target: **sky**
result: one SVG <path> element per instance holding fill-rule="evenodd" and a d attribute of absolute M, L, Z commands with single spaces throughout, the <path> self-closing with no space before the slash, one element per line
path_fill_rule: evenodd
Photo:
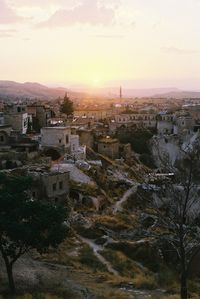
<path fill-rule="evenodd" d="M 0 0 L 0 80 L 12 80 L 20 82 L 38 82 L 51 85 L 85 85 L 97 87 L 121 84 L 126 87 L 133 88 L 176 87 L 183 89 L 200 89 L 200 0 L 54 0 Z"/>

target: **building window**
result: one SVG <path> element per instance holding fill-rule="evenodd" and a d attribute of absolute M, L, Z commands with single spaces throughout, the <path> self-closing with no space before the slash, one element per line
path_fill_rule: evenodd
<path fill-rule="evenodd" d="M 59 182 L 59 189 L 62 190 L 63 188 L 63 182 L 61 182 L 63 181 Z"/>
<path fill-rule="evenodd" d="M 56 183 L 54 183 L 53 186 L 53 191 L 56 191 Z"/>
<path fill-rule="evenodd" d="M 17 107 L 17 112 L 20 113 L 21 112 L 21 108 L 19 107 Z"/>
<path fill-rule="evenodd" d="M 59 141 L 60 145 L 62 141 L 60 138 Z"/>
<path fill-rule="evenodd" d="M 24 122 L 24 128 L 26 128 L 28 124 L 28 119 L 25 119 Z"/>
<path fill-rule="evenodd" d="M 69 137 L 70 136 L 66 135 L 66 144 L 70 143 L 69 142 Z"/>
<path fill-rule="evenodd" d="M 0 136 L 0 142 L 4 142 L 4 136 Z"/>

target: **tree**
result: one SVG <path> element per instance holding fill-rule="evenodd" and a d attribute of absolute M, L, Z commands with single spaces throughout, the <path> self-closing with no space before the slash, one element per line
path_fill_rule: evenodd
<path fill-rule="evenodd" d="M 182 159 L 176 163 L 176 166 L 170 166 L 170 171 L 174 171 L 174 177 L 173 181 L 166 180 L 161 187 L 157 194 L 154 193 L 154 197 L 153 204 L 151 201 L 151 208 L 157 217 L 157 222 L 152 233 L 157 238 L 169 244 L 177 259 L 178 271 L 180 275 L 180 293 L 181 299 L 188 299 L 188 280 L 190 267 L 195 258 L 200 251 L 200 211 L 199 190 L 198 186 L 199 184 L 198 169 L 200 160 L 199 153 L 200 148 L 198 143 L 191 146 L 191 144 L 186 147 L 182 148 Z M 163 163 L 166 170 L 170 164 L 168 160 Z"/>
<path fill-rule="evenodd" d="M 150 153 L 149 144 L 150 139 L 153 137 L 153 132 L 145 128 L 127 128 L 123 129 L 119 129 L 116 136 L 122 144 L 123 143 L 130 143 L 132 148 L 136 153 L 143 154 L 148 154 Z"/>
<path fill-rule="evenodd" d="M 13 294 L 16 291 L 13 275 L 13 268 L 14 264 L 20 257 L 31 249 L 35 249 L 40 253 L 45 252 L 50 247 L 57 247 L 62 242 L 66 235 L 66 226 L 63 224 L 66 217 L 64 207 L 60 205 L 51 204 L 43 201 L 33 200 L 30 195 L 31 181 L 29 177 L 5 175 L 1 173 L 0 176 L 0 251 L 6 266 L 10 290 Z"/>
<path fill-rule="evenodd" d="M 68 118 L 68 116 L 72 116 L 74 111 L 73 103 L 69 98 L 67 95 L 67 92 L 63 100 L 63 101 L 62 105 L 61 103 L 60 112 L 66 114 L 67 116 Z"/>

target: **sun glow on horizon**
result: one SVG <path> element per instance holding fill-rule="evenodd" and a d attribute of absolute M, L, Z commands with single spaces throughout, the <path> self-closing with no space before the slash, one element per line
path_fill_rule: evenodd
<path fill-rule="evenodd" d="M 96 78 L 92 80 L 92 87 L 94 88 L 98 88 L 102 87 L 103 83 L 101 79 L 100 78 Z"/>

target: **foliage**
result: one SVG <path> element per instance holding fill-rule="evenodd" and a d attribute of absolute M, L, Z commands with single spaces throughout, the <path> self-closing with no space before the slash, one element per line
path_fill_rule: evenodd
<path fill-rule="evenodd" d="M 140 160 L 143 164 L 152 169 L 156 168 L 155 167 L 155 165 L 154 160 L 152 156 L 146 153 L 144 153 L 140 155 Z"/>
<path fill-rule="evenodd" d="M 171 269 L 165 266 L 162 266 L 158 274 L 158 283 L 160 287 L 167 288 L 169 290 L 177 289 L 177 284 L 178 280 L 177 273 Z"/>
<path fill-rule="evenodd" d="M 158 272 L 160 264 L 159 257 L 158 253 L 154 246 L 153 246 L 147 242 L 143 242 L 142 244 L 136 244 L 138 243 L 133 244 L 129 242 L 125 242 L 111 243 L 107 245 L 108 247 L 122 252 L 129 258 L 135 261 L 140 262 L 146 267 L 152 271 Z"/>
<path fill-rule="evenodd" d="M 73 114 L 74 110 L 73 103 L 66 94 L 63 100 L 63 104 L 62 102 L 60 109 L 60 112 L 67 115 L 68 116 L 74 115 Z"/>
<path fill-rule="evenodd" d="M 29 250 L 34 249 L 41 253 L 45 251 L 50 247 L 57 247 L 66 236 L 66 229 L 63 223 L 66 216 L 64 207 L 46 202 L 33 200 L 30 195 L 31 184 L 31 180 L 29 177 L 15 176 L 0 174 L 0 190 L 1 188 L 0 197 L 0 251 L 6 265 L 10 289 L 14 293 L 15 288 L 12 271 L 14 263 L 16 262 L 18 258 Z"/>
<path fill-rule="evenodd" d="M 136 153 L 143 154 L 150 154 L 150 152 L 148 144 L 149 140 L 152 138 L 153 134 L 151 131 L 143 128 L 137 129 L 136 128 L 131 130 L 130 129 L 120 130 L 118 131 L 117 136 L 117 137 L 121 143 L 126 144 L 126 143 L 130 143 L 132 148 Z"/>

